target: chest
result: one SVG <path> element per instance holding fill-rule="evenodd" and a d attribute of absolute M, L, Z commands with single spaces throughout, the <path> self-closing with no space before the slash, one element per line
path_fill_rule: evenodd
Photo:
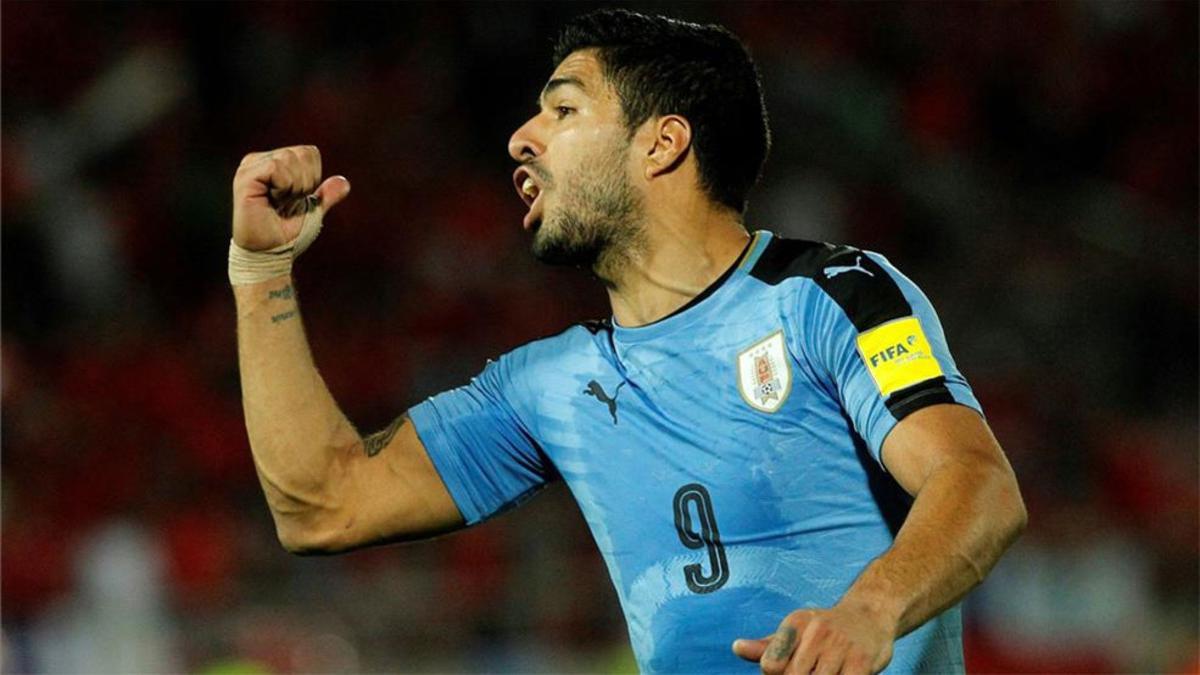
<path fill-rule="evenodd" d="M 572 372 L 560 373 L 555 382 L 540 394 L 539 418 L 551 420 L 544 438 L 552 450 L 571 451 L 572 441 L 615 446 L 631 444 L 669 452 L 684 447 L 702 447 L 770 445 L 775 437 L 791 436 L 829 411 L 833 399 L 789 345 L 789 336 L 779 321 L 738 322 L 697 336 L 628 344 L 612 341 Z"/>
<path fill-rule="evenodd" d="M 724 495 L 748 506 L 746 518 L 756 517 L 753 495 L 796 494 L 795 483 L 806 481 L 826 463 L 831 453 L 845 453 L 829 444 L 845 442 L 845 422 L 836 401 L 789 348 L 789 337 L 781 323 L 759 321 L 731 324 L 694 338 L 628 344 L 612 343 L 570 372 L 559 373 L 553 384 L 540 393 L 537 436 L 549 458 L 578 497 L 635 515 L 643 509 L 668 512 L 679 490 L 698 483 L 717 501 Z"/>

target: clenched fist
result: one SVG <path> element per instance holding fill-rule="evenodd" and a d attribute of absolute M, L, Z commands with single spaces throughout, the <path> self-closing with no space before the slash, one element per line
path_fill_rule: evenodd
<path fill-rule="evenodd" d="M 307 220 L 319 223 L 323 214 L 343 199 L 350 192 L 350 182 L 343 176 L 333 176 L 321 182 L 322 170 L 319 150 L 315 146 L 303 145 L 247 154 L 242 160 L 233 181 L 233 213 L 232 236 L 234 244 L 248 251 L 266 251 L 296 240 Z"/>

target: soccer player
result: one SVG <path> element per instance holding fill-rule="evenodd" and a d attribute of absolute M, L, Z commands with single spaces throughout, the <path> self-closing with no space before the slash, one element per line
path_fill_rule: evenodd
<path fill-rule="evenodd" d="M 725 29 L 607 9 L 575 19 L 558 36 L 554 71 L 542 90 L 536 113 L 508 142 L 534 255 L 547 262 L 588 267 L 604 282 L 613 318 L 574 326 L 499 357 L 469 383 L 418 404 L 382 431 L 362 437 L 340 411 L 310 359 L 290 275 L 293 260 L 316 236 L 322 216 L 350 192 L 345 177 L 325 179 L 316 147 L 300 146 L 247 155 L 235 176 L 230 272 L 236 298 L 245 417 L 256 466 L 283 546 L 298 553 L 343 551 L 378 543 L 415 539 L 482 522 L 561 478 L 577 499 L 617 589 L 639 666 L 647 672 L 724 672 L 758 668 L 767 673 L 953 672 L 963 670 L 959 599 L 981 581 L 1023 527 L 1026 516 L 1014 475 L 950 354 L 937 317 L 924 294 L 881 255 L 847 246 L 786 239 L 743 226 L 744 205 L 768 151 L 769 133 L 756 69 L 744 46 Z"/>

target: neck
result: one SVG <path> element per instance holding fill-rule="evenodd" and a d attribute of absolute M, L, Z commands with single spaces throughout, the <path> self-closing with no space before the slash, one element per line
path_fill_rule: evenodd
<path fill-rule="evenodd" d="M 615 320 L 622 326 L 637 327 L 662 319 L 682 307 L 706 289 L 734 264 L 750 238 L 736 213 L 706 206 L 691 210 L 670 211 L 656 216 L 649 213 L 641 232 L 642 236 L 638 246 L 623 251 L 612 269 L 595 271 L 605 281 Z"/>

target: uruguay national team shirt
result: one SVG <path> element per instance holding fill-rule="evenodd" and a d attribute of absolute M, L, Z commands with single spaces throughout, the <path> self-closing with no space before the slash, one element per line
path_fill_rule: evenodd
<path fill-rule="evenodd" d="M 467 523 L 472 525 L 517 504 L 560 477 L 573 493 L 606 562 L 622 606 L 638 665 L 645 672 L 756 672 L 758 668 L 730 652 L 734 638 L 769 636 L 788 613 L 800 609 L 834 606 L 865 566 L 890 546 L 911 502 L 879 462 L 882 442 L 901 418 L 929 404 L 956 403 L 981 409 L 952 359 L 935 312 L 922 292 L 882 256 L 850 247 L 784 239 L 760 230 L 734 268 L 685 309 L 650 325 L 630 329 L 609 321 L 573 326 L 561 334 L 524 345 L 491 362 L 468 385 L 434 396 L 409 411 L 419 436 Z M 962 672 L 961 621 L 957 606 L 896 641 L 889 673 Z"/>

